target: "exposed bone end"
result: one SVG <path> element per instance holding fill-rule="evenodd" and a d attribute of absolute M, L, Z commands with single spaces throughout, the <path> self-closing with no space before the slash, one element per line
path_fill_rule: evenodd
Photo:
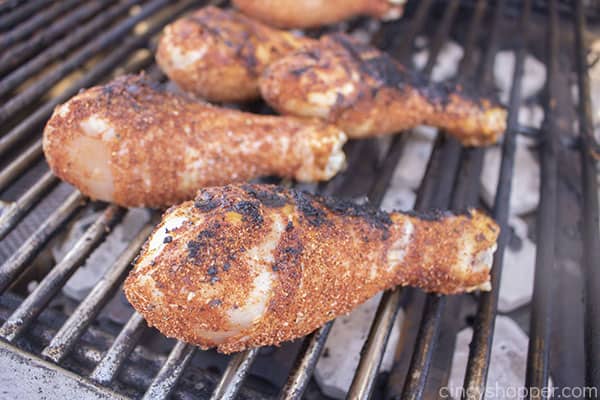
<path fill-rule="evenodd" d="M 317 131 L 311 127 L 307 128 L 315 132 L 315 138 L 304 139 L 298 145 L 298 158 L 303 161 L 297 171 L 294 177 L 300 181 L 306 181 L 311 182 L 317 180 L 329 180 L 345 167 L 346 159 L 345 155 L 342 149 L 347 140 L 346 134 L 342 131 L 332 126 L 328 126 L 324 129 L 332 130 L 332 135 L 319 135 Z"/>

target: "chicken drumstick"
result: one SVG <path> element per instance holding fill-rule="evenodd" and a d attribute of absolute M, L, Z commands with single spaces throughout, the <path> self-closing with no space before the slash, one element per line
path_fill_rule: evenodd
<path fill-rule="evenodd" d="M 168 210 L 144 247 L 124 286 L 125 294 L 137 311 L 164 334 L 207 348 L 217 346 L 219 351 L 227 353 L 257 346 L 278 344 L 307 334 L 338 315 L 346 313 L 381 290 L 398 285 L 413 285 L 428 291 L 448 294 L 490 288 L 489 275 L 499 229 L 491 219 L 476 210 L 464 215 L 440 214 L 422 215 L 377 212 L 362 206 L 274 186 L 245 184 L 202 189 L 194 200 Z"/>
<path fill-rule="evenodd" d="M 210 6 L 201 9 L 172 23 L 165 28 L 158 44 L 156 58 L 158 64 L 171 80 L 177 83 L 181 88 L 209 101 L 220 102 L 233 102 L 253 100 L 259 97 L 258 78 L 268 64 L 297 49 L 315 40 L 296 36 L 291 33 L 271 28 L 231 10 L 225 10 Z"/>
<path fill-rule="evenodd" d="M 459 86 L 427 82 L 417 74 L 406 69 L 388 55 L 371 46 L 362 44 L 343 34 L 325 36 L 316 44 L 298 51 L 270 64 L 260 78 L 260 87 L 263 98 L 278 111 L 284 114 L 308 117 L 319 117 L 342 128 L 352 139 L 396 132 L 424 124 L 442 128 L 459 139 L 464 145 L 477 146 L 486 145 L 496 142 L 506 129 L 506 110 L 490 100 L 471 93 Z"/>
<path fill-rule="evenodd" d="M 307 28 L 336 23 L 361 15 L 366 15 L 385 20 L 392 20 L 401 17 L 406 0 L 312 0 L 308 1 L 286 0 L 234 0 L 233 3 L 243 12 L 268 24 L 284 28 Z"/>
<path fill-rule="evenodd" d="M 341 148 L 346 139 L 345 134 L 337 128 L 320 122 L 287 117 L 258 115 L 216 107 L 163 91 L 142 76 L 124 76 L 106 85 L 94 87 L 79 94 L 56 108 L 44 131 L 43 144 L 45 154 L 51 168 L 56 175 L 80 189 L 83 193 L 93 198 L 113 202 L 125 206 L 169 206 L 194 197 L 197 190 L 202 187 L 244 181 L 264 175 L 276 175 L 304 181 L 328 180 L 343 167 L 345 158 Z"/>

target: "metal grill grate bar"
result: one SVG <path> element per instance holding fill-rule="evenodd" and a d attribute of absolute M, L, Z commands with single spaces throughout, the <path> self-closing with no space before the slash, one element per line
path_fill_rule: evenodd
<path fill-rule="evenodd" d="M 526 0 L 523 4 L 523 9 L 519 26 L 519 34 L 520 40 L 516 51 L 515 68 L 513 74 L 508 113 L 507 130 L 504 136 L 501 165 L 497 191 L 494 203 L 494 218 L 501 228 L 491 273 L 492 291 L 481 294 L 474 325 L 474 331 L 467 366 L 464 384 L 463 399 L 481 399 L 483 395 L 489 367 L 499 292 L 500 281 L 504 256 L 504 250 L 508 242 L 509 234 L 507 227 L 510 205 L 509 201 L 512 188 L 512 179 L 514 166 L 518 120 L 518 113 L 521 103 L 521 97 L 522 79 L 524 71 L 524 63 L 527 45 L 527 37 L 531 8 L 531 0 Z"/>
<path fill-rule="evenodd" d="M 0 191 L 5 190 L 12 181 L 13 181 L 29 167 L 33 165 L 39 158 L 42 153 L 42 140 L 40 139 L 35 142 L 31 145 L 5 168 L 0 173 Z M 2 138 L 0 138 L 0 143 L 2 143 Z M 1 151 L 0 155 L 2 155 Z"/>
<path fill-rule="evenodd" d="M 58 364 L 68 353 L 77 340 L 93 320 L 97 314 L 109 299 L 111 293 L 115 290 L 127 271 L 132 261 L 138 253 L 140 248 L 153 229 L 152 223 L 145 226 L 131 242 L 127 248 L 115 263 L 107 272 L 100 281 L 98 281 L 92 290 L 63 325 L 46 348 L 42 351 L 42 355 Z"/>
<path fill-rule="evenodd" d="M 146 392 L 143 398 L 145 400 L 155 400 L 166 399 L 174 389 L 184 370 L 187 365 L 191 360 L 196 350 L 195 346 L 178 341 L 174 347 L 165 363 Z"/>
<path fill-rule="evenodd" d="M 35 15 L 35 16 L 24 23 L 5 33 L 0 36 L 0 52 L 11 46 L 20 40 L 33 33 L 41 27 L 80 3 L 78 0 L 66 0 L 57 3 L 48 9 Z"/>
<path fill-rule="evenodd" d="M 7 0 L 0 3 L 0 14 L 5 14 L 9 12 L 11 10 L 16 8 L 21 3 L 23 3 L 27 0 Z"/>
<path fill-rule="evenodd" d="M 455 0 L 451 0 L 446 9 L 435 37 L 430 49 L 430 55 L 425 66 L 422 71 L 425 76 L 430 76 L 436 63 L 438 54 L 439 54 L 442 47 L 448 38 L 450 29 L 460 5 L 460 1 Z"/>
<path fill-rule="evenodd" d="M 255 348 L 235 354 L 230 361 L 227 368 L 217 386 L 211 397 L 212 400 L 233 400 L 236 396 L 244 380 L 250 369 L 255 358 L 259 351 L 259 348 Z"/>
<path fill-rule="evenodd" d="M 6 30 L 33 14 L 47 4 L 51 3 L 51 0 L 34 0 L 26 3 L 22 6 L 0 17 L 0 31 Z"/>
<path fill-rule="evenodd" d="M 408 29 L 405 35 L 402 35 L 399 40 L 398 47 L 394 54 L 399 60 L 405 61 L 409 59 L 411 50 L 415 39 L 420 31 L 421 31 L 428 17 L 429 12 L 433 3 L 433 0 L 423 0 L 419 2 L 419 6 L 415 13 L 414 19 L 412 18 Z"/>
<path fill-rule="evenodd" d="M 527 388 L 545 388 L 548 382 L 549 346 L 552 320 L 551 319 L 553 303 L 553 279 L 556 275 L 555 252 L 558 198 L 557 194 L 558 176 L 557 166 L 558 139 L 560 132 L 556 117 L 556 97 L 559 91 L 557 87 L 559 41 L 557 0 L 549 0 L 548 58 L 547 63 L 548 75 L 546 86 L 548 99 L 545 109 L 544 138 L 540 146 L 540 157 L 541 177 L 540 200 L 537 217 L 536 232 L 537 239 L 535 272 L 531 311 L 530 334 L 527 363 L 527 371 L 525 384 Z M 529 392 L 529 398 L 543 398 L 541 392 Z"/>
<path fill-rule="evenodd" d="M 122 3 L 117 4 L 93 19 L 83 26 L 37 55 L 22 66 L 5 77 L 0 82 L 0 96 L 4 96 L 10 92 L 53 61 L 63 56 L 96 34 L 100 30 L 128 11 L 134 5 L 140 3 L 140 0 L 129 0 Z M 86 47 L 94 51 L 88 50 L 86 54 L 81 53 L 85 48 L 65 61 L 66 67 L 60 66 L 44 77 L 40 81 L 46 89 L 80 65 L 93 55 L 103 50 L 111 41 L 103 43 L 92 42 Z M 0 68 L 5 69 L 10 66 L 3 64 Z M 40 95 L 46 90 L 42 90 L 37 94 Z"/>
<path fill-rule="evenodd" d="M 59 181 L 51 172 L 47 172 L 20 198 L 9 206 L 0 217 L 0 241 L 12 230 L 31 207 L 37 203 L 41 197 L 48 193 Z"/>
<path fill-rule="evenodd" d="M 114 379 L 122 365 L 134 348 L 141 335 L 147 327 L 144 319 L 138 312 L 134 312 L 109 349 L 102 360 L 98 364 L 90 376 L 91 379 L 99 383 L 107 385 Z"/>
<path fill-rule="evenodd" d="M 65 282 L 95 249 L 114 225 L 121 220 L 125 210 L 111 204 L 97 219 L 58 264 L 54 266 L 35 289 L 21 304 L 17 309 L 5 322 L 0 328 L 0 336 L 12 343 L 35 319 Z"/>
<path fill-rule="evenodd" d="M 142 8 L 139 13 L 127 19 L 108 31 L 99 36 L 94 40 L 82 48 L 72 57 L 59 65 L 56 69 L 45 75 L 23 91 L 13 97 L 0 108 L 0 124 L 5 123 L 15 113 L 22 108 L 31 104 L 49 89 L 57 82 L 68 74 L 76 69 L 92 57 L 110 46 L 115 41 L 130 31 L 135 25 L 158 11 L 170 2 L 167 0 L 153 0 Z"/>
<path fill-rule="evenodd" d="M 579 0 L 575 2 L 575 33 L 578 83 L 580 135 L 582 140 L 581 157 L 583 185 L 583 248 L 584 254 L 583 258 L 585 291 L 585 324 L 584 328 L 586 355 L 586 386 L 600 388 L 600 321 L 597 310 L 600 306 L 600 271 L 597 264 L 600 259 L 599 207 L 597 173 L 597 155 L 594 150 L 596 146 L 594 135 L 590 87 L 584 38 L 585 30 L 585 19 L 583 2 Z"/>
<path fill-rule="evenodd" d="M 85 200 L 81 193 L 74 191 L 67 199 L 60 208 L 55 211 L 13 255 L 0 266 L 0 294 L 7 288 L 14 278 L 26 268 L 28 263 L 57 231 L 65 223 L 85 204 Z"/>
<path fill-rule="evenodd" d="M 71 30 L 83 21 L 92 16 L 106 6 L 115 1 L 113 0 L 97 0 L 87 2 L 48 27 L 49 28 L 35 35 L 27 41 L 13 46 L 4 52 L 0 57 L 0 75 L 4 74 L 20 65 L 26 60 L 41 49 L 52 44 L 55 40 Z"/>
<path fill-rule="evenodd" d="M 312 375 L 319 357 L 321 353 L 326 340 L 334 321 L 330 321 L 304 339 L 301 350 L 296 361 L 294 368 L 287 381 L 279 397 L 282 400 L 300 399 L 305 391 L 308 381 Z"/>

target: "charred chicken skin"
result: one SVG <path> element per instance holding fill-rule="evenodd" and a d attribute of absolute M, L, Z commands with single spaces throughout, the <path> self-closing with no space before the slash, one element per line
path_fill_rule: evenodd
<path fill-rule="evenodd" d="M 313 40 L 296 36 L 291 33 L 271 28 L 231 10 L 224 10 L 214 7 L 205 7 L 168 25 L 159 40 L 156 57 L 158 64 L 171 80 L 178 84 L 181 88 L 207 100 L 218 102 L 231 102 L 252 100 L 259 97 L 258 78 L 267 65 L 282 56 L 314 41 Z"/>
<path fill-rule="evenodd" d="M 105 85 L 86 90 L 56 108 L 44 131 L 43 142 L 44 153 L 53 172 L 92 198 L 116 203 L 123 206 L 168 206 L 193 198 L 199 188 L 247 180 L 264 175 L 277 175 L 304 181 L 328 180 L 344 165 L 344 155 L 341 148 L 346 139 L 344 133 L 335 127 L 318 121 L 301 120 L 290 117 L 264 116 L 216 107 L 163 91 L 142 76 L 125 76 Z"/>
<path fill-rule="evenodd" d="M 405 0 L 313 0 L 307 1 L 285 0 L 234 0 L 233 2 L 242 12 L 267 24 L 285 28 L 310 28 L 340 22 L 356 16 L 365 15 L 386 20 L 398 19 L 402 14 Z"/>
<path fill-rule="evenodd" d="M 444 213 L 417 215 L 398 212 L 386 213 L 353 204 L 274 186 L 245 184 L 202 189 L 194 200 L 169 209 L 143 248 L 124 286 L 125 294 L 135 309 L 164 334 L 205 348 L 216 347 L 225 354 L 256 346 L 273 345 L 306 335 L 331 319 L 348 312 L 380 291 L 398 285 L 412 285 L 431 292 L 450 294 L 490 289 L 489 275 L 499 229 L 492 219 L 475 210 L 463 215 Z"/>
<path fill-rule="evenodd" d="M 353 139 L 401 131 L 423 124 L 441 128 L 468 146 L 479 146 L 493 144 L 504 133 L 506 125 L 506 110 L 488 99 L 476 96 L 460 86 L 425 82 L 418 74 L 408 71 L 388 55 L 368 45 L 361 44 L 342 33 L 324 37 L 315 45 L 298 51 L 270 64 L 261 77 L 260 87 L 263 98 L 274 108 L 284 114 L 308 117 L 319 117 L 340 127 Z"/>

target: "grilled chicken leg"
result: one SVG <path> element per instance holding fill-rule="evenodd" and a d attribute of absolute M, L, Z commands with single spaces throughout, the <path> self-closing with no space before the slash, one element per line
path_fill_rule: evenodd
<path fill-rule="evenodd" d="M 402 14 L 405 0 L 312 0 L 308 1 L 286 0 L 234 0 L 233 3 L 244 13 L 271 25 L 287 28 L 299 28 L 318 27 L 323 25 L 336 23 L 361 15 L 366 15 L 387 20 L 398 19 Z"/>
<path fill-rule="evenodd" d="M 276 344 L 306 335 L 331 319 L 348 312 L 380 291 L 398 285 L 413 285 L 428 291 L 448 294 L 490 289 L 489 274 L 499 228 L 491 219 L 476 210 L 464 215 L 441 214 L 421 215 L 377 212 L 366 207 L 274 186 L 245 184 L 202 189 L 194 200 L 168 210 L 144 247 L 123 287 L 127 298 L 149 323 L 165 334 L 205 348 L 217 346 L 219 351 L 228 353 L 256 346 Z"/>
<path fill-rule="evenodd" d="M 247 101 L 259 97 L 258 78 L 260 74 L 268 64 L 286 54 L 314 41 L 308 38 L 299 37 L 287 32 L 271 28 L 231 10 L 224 10 L 214 7 L 205 7 L 168 25 L 164 30 L 158 44 L 156 59 L 162 70 L 183 89 L 211 101 L 226 102 Z"/>
<path fill-rule="evenodd" d="M 125 206 L 166 206 L 193 198 L 197 190 L 202 187 L 246 180 L 264 175 L 277 175 L 305 181 L 325 180 L 330 178 L 344 165 L 344 155 L 341 148 L 346 139 L 344 133 L 335 127 L 320 122 L 277 116 L 263 116 L 220 108 L 162 91 L 141 76 L 125 76 L 103 86 L 94 87 L 77 95 L 66 103 L 56 108 L 44 131 L 43 144 L 45 154 L 51 168 L 56 175 L 79 188 L 83 193 L 93 198 L 113 202 Z"/>
<path fill-rule="evenodd" d="M 296 52 L 270 64 L 261 77 L 260 87 L 263 98 L 279 112 L 291 115 L 321 118 L 340 127 L 352 138 L 358 138 L 401 131 L 423 124 L 439 127 L 458 138 L 464 145 L 479 146 L 496 142 L 505 129 L 506 110 L 487 99 L 476 96 L 460 87 L 426 82 L 416 74 L 408 71 L 389 56 L 370 46 L 361 44 L 343 34 L 325 36 L 315 45 Z"/>

